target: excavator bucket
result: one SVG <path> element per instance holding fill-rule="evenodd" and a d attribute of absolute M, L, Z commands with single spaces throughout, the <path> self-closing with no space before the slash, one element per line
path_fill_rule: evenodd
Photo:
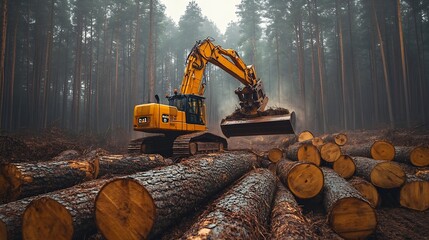
<path fill-rule="evenodd" d="M 294 134 L 295 118 L 295 113 L 291 111 L 291 113 L 279 115 L 263 116 L 248 119 L 244 118 L 235 120 L 222 120 L 221 125 L 221 129 L 223 133 L 226 137 L 244 136 L 263 135 L 286 134 Z"/>

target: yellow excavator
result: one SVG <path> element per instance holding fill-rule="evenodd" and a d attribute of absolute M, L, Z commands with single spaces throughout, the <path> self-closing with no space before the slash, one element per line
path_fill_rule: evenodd
<path fill-rule="evenodd" d="M 239 109 L 233 114 L 221 121 L 221 130 L 226 137 L 273 134 L 294 134 L 293 128 L 295 119 L 294 112 L 277 112 L 273 114 L 266 114 L 265 109 L 269 99 L 265 94 L 262 82 L 258 79 L 253 65 L 247 66 L 239 56 L 237 52 L 231 49 L 224 49 L 220 46 L 214 44 L 212 38 L 207 38 L 196 43 L 189 54 L 181 86 L 180 92 L 174 91 L 174 95 L 168 97 L 168 105 L 159 103 L 159 97 L 155 95 L 156 103 L 151 103 L 136 105 L 134 109 L 133 125 L 134 131 L 160 134 L 132 140 L 128 147 L 128 153 L 159 153 L 165 156 L 182 157 L 204 152 L 215 152 L 228 148 L 226 139 L 212 133 L 207 132 L 206 108 L 204 102 L 205 85 L 203 82 L 204 72 L 208 62 L 218 66 L 245 86 L 234 91 L 239 97 Z"/>

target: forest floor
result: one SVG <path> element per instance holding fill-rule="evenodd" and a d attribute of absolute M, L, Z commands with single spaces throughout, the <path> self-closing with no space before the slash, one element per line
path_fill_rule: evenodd
<path fill-rule="evenodd" d="M 4 136 L 0 136 L 0 164 L 3 162 L 15 162 L 46 161 L 51 159 L 59 154 L 63 151 L 72 149 L 78 151 L 83 154 L 97 148 L 102 148 L 114 154 L 124 154 L 128 143 L 126 137 L 122 136 L 118 138 L 108 138 L 112 140 L 101 139 L 98 137 L 68 134 L 58 129 L 53 128 L 40 133 L 23 133 Z M 368 239 L 429 239 L 429 210 L 422 212 L 415 211 L 403 208 L 398 205 L 389 203 L 387 204 L 382 204 L 377 210 L 378 225 L 376 230 Z M 396 146 L 415 146 L 425 144 L 429 144 L 429 129 L 415 128 L 411 129 L 379 130 L 364 130 L 345 132 L 349 138 L 349 144 L 357 144 L 379 139 L 389 140 Z M 287 135 L 281 136 L 234 138 L 228 140 L 230 149 L 247 148 L 262 152 L 267 151 L 274 147 L 282 147 L 292 136 Z M 304 215 L 310 223 L 315 233 L 322 239 L 342 239 L 338 235 L 333 232 L 327 223 L 326 214 L 320 206 L 313 209 L 303 208 Z"/>

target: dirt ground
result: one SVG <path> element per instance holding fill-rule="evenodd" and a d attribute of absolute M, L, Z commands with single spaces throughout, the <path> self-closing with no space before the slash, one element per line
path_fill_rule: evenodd
<path fill-rule="evenodd" d="M 71 149 L 76 150 L 83 154 L 99 147 L 106 149 L 113 153 L 121 154 L 125 152 L 127 141 L 123 144 L 93 137 L 75 135 L 67 134 L 57 129 L 51 129 L 45 132 L 36 134 L 30 134 L 26 133 L 7 136 L 0 136 L 0 162 L 41 161 L 49 160 L 61 153 L 62 151 Z M 429 239 L 429 210 L 422 212 L 415 211 L 399 207 L 393 204 L 381 205 L 377 210 L 378 226 L 376 230 L 368 239 Z M 349 139 L 349 144 L 357 144 L 379 139 L 383 139 L 391 141 L 396 146 L 404 146 L 429 145 L 429 130 L 415 129 L 400 129 L 398 130 L 392 130 L 366 131 L 366 130 L 346 132 Z M 228 139 L 230 149 L 238 149 L 249 148 L 261 152 L 267 151 L 274 147 L 285 148 L 292 140 L 294 136 L 288 135 L 282 136 L 258 137 Z M 311 209 L 303 209 L 306 217 L 310 223 L 315 233 L 322 239 L 342 239 L 338 235 L 333 232 L 326 221 L 326 215 L 323 209 L 320 208 L 320 203 L 319 208 Z"/>

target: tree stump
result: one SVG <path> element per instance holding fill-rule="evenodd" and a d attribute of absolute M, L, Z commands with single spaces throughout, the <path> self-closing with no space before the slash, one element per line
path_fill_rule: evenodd
<path fill-rule="evenodd" d="M 418 167 L 424 167 L 429 166 L 429 148 L 420 146 L 418 147 L 414 147 L 398 146 L 396 147 L 395 148 L 395 161 L 402 162 L 402 163 L 411 164 Z"/>
<path fill-rule="evenodd" d="M 94 203 L 96 195 L 103 185 L 108 182 L 108 179 L 101 179 L 88 182 L 69 188 L 42 195 L 36 198 L 27 206 L 22 218 L 22 235 L 24 240 L 51 239 L 78 239 L 83 236 L 91 234 L 96 232 L 94 217 Z"/>
<path fill-rule="evenodd" d="M 256 169 L 248 174 L 244 177 L 228 191 L 215 202 L 209 209 L 184 235 L 181 239 L 260 239 L 264 238 L 263 232 L 266 232 L 271 206 L 275 191 L 276 185 L 275 177 L 267 169 Z"/>
<path fill-rule="evenodd" d="M 303 215 L 299 206 L 290 191 L 286 188 L 279 181 L 277 184 L 277 190 L 274 201 L 273 209 L 271 213 L 271 239 L 318 239 L 310 228 L 309 224 Z"/>
<path fill-rule="evenodd" d="M 346 145 L 342 147 L 342 153 L 351 156 L 357 156 L 371 158 L 377 160 L 393 160 L 395 156 L 395 149 L 393 145 L 389 142 L 379 140 L 372 143 L 361 144 L 351 145 Z"/>
<path fill-rule="evenodd" d="M 309 162 L 296 162 L 287 160 L 283 160 L 277 163 L 277 174 L 282 183 L 286 185 L 293 194 L 297 197 L 301 199 L 307 199 L 312 198 L 316 196 L 320 193 L 323 188 L 324 182 L 323 178 L 323 174 L 319 167 Z"/>
<path fill-rule="evenodd" d="M 353 178 L 352 178 L 348 181 L 354 188 L 360 192 L 363 197 L 369 201 L 374 208 L 378 207 L 380 205 L 380 201 L 381 199 L 378 192 L 376 187 L 374 185 L 362 178 L 354 176 Z"/>
<path fill-rule="evenodd" d="M 257 157 L 253 154 L 246 152 L 200 155 L 190 158 L 186 161 L 159 169 L 154 169 L 114 180 L 105 185 L 99 193 L 95 202 L 95 215 L 97 227 L 104 237 L 108 239 L 136 239 L 147 238 L 151 233 L 152 237 L 201 204 L 211 196 L 224 188 L 252 169 L 257 163 Z"/>
<path fill-rule="evenodd" d="M 299 161 L 311 162 L 318 166 L 320 166 L 321 162 L 321 157 L 319 151 L 315 146 L 310 143 L 298 143 L 291 145 L 286 151 L 286 157 L 292 160 Z"/>
<path fill-rule="evenodd" d="M 400 187 L 404 184 L 406 177 L 404 170 L 396 163 L 391 161 L 375 160 L 370 158 L 360 157 L 353 157 L 356 167 L 356 175 L 360 176 L 369 181 L 375 186 L 388 189 Z"/>
<path fill-rule="evenodd" d="M 333 170 L 339 174 L 342 177 L 346 179 L 348 179 L 352 177 L 355 174 L 356 166 L 353 160 L 350 156 L 346 155 L 341 155 L 332 165 Z"/>
<path fill-rule="evenodd" d="M 399 199 L 400 205 L 407 208 L 419 211 L 424 211 L 429 209 L 429 181 L 424 180 L 414 175 L 407 175 L 405 184 L 401 187 Z"/>
<path fill-rule="evenodd" d="M 329 223 L 332 229 L 340 236 L 347 239 L 364 239 L 375 231 L 377 223 L 376 214 L 368 200 L 364 199 L 358 191 L 354 188 L 343 178 L 339 176 L 336 172 L 331 169 L 322 167 L 325 182 L 324 187 L 324 207 L 328 214 L 327 217 Z"/>

